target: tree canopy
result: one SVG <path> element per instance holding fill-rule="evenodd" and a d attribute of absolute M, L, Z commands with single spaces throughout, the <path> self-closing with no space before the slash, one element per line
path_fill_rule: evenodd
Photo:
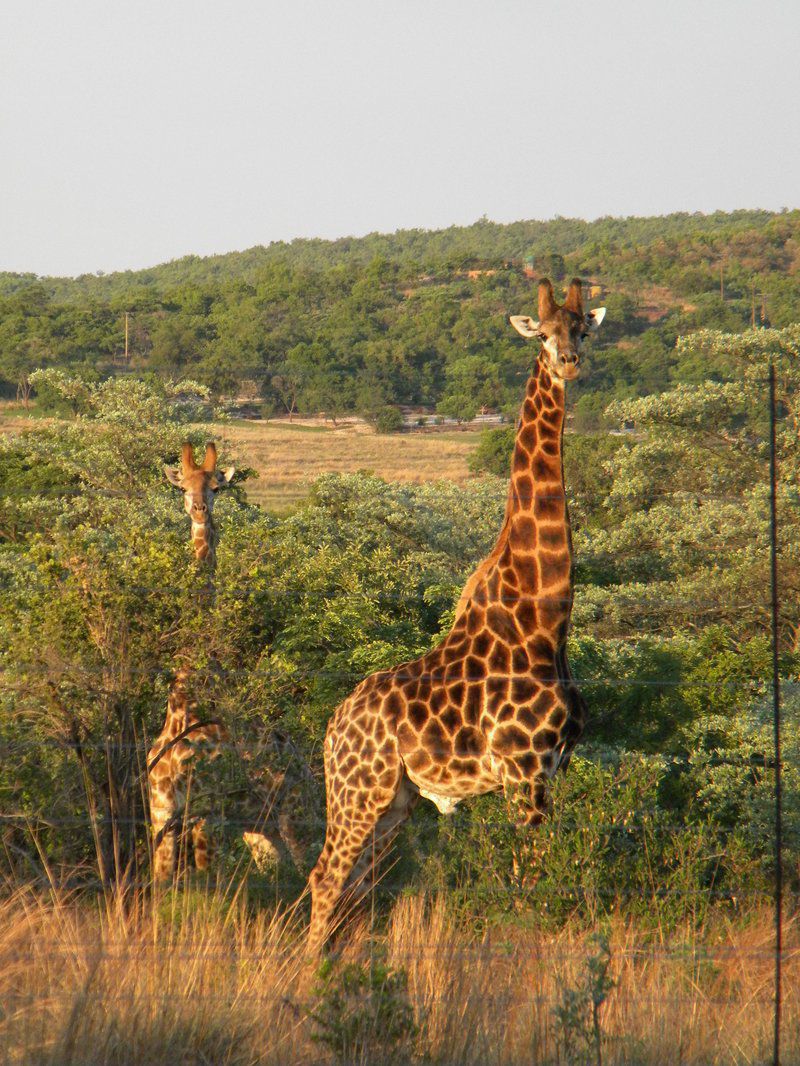
<path fill-rule="evenodd" d="M 654 219 L 559 220 L 501 225 L 485 221 L 441 231 L 408 231 L 341 241 L 298 241 L 208 258 L 189 257 L 143 271 L 66 279 L 0 274 L 0 393 L 29 398 L 31 372 L 52 365 L 91 380 L 110 375 L 155 373 L 161 380 L 187 378 L 203 382 L 216 396 L 259 395 L 269 411 L 338 414 L 353 411 L 369 415 L 385 405 L 424 406 L 461 420 L 484 407 L 510 412 L 528 366 L 529 350 L 507 325 L 508 310 L 530 308 L 536 276 L 552 275 L 557 284 L 575 274 L 586 278 L 610 313 L 587 359 L 589 371 L 573 391 L 576 417 L 584 429 L 598 429 L 609 400 L 661 392 L 677 382 L 697 380 L 698 368 L 687 351 L 675 347 L 676 338 L 703 327 L 738 332 L 751 322 L 782 327 L 800 318 L 800 213 L 745 212 L 675 215 Z M 723 356 L 707 372 L 723 381 L 730 371 Z"/>

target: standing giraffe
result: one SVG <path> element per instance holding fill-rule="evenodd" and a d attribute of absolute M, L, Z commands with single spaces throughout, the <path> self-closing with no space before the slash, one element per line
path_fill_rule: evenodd
<path fill-rule="evenodd" d="M 169 693 L 165 723 L 148 756 L 151 822 L 154 841 L 154 876 L 158 881 L 173 877 L 177 855 L 176 840 L 180 832 L 191 762 L 201 748 L 213 757 L 225 735 L 223 727 L 215 721 L 203 721 L 199 719 L 197 701 L 192 692 L 198 678 L 190 665 L 184 665 L 177 671 Z M 199 601 L 204 607 L 213 602 L 216 561 L 217 532 L 213 520 L 213 505 L 216 492 L 229 486 L 234 473 L 233 466 L 224 472 L 216 471 L 217 453 L 214 443 L 207 444 L 202 466 L 196 465 L 191 444 L 183 443 L 180 472 L 170 467 L 164 468 L 168 481 L 183 490 L 185 509 L 191 519 L 191 538 L 195 559 L 204 574 Z M 195 867 L 206 870 L 209 862 L 209 847 L 204 821 L 197 821 L 191 829 Z"/>
<path fill-rule="evenodd" d="M 540 338 L 543 344 L 527 387 L 516 436 L 505 518 L 495 547 L 466 583 L 452 629 L 439 646 L 417 660 L 371 675 L 336 709 L 329 724 L 324 747 L 328 827 L 324 847 L 308 881 L 313 900 L 308 949 L 317 954 L 331 933 L 333 914 L 345 891 L 357 891 L 380 855 L 384 855 L 421 794 L 447 814 L 465 797 L 504 790 L 521 826 L 535 826 L 547 815 L 549 796 L 548 781 L 560 766 L 564 770 L 585 723 L 586 708 L 567 664 L 566 644 L 573 597 L 571 532 L 563 479 L 562 448 L 566 381 L 577 377 L 582 340 L 602 323 L 605 308 L 583 313 L 581 281 L 573 279 L 563 306 L 556 304 L 551 283 L 545 278 L 538 287 L 539 322 L 527 316 L 512 316 L 511 323 L 523 336 Z"/>

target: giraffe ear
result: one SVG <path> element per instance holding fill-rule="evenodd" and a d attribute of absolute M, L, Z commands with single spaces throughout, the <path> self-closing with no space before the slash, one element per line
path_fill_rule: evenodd
<path fill-rule="evenodd" d="M 529 338 L 537 336 L 540 323 L 529 316 L 521 315 L 510 316 L 510 322 L 517 332 L 524 337 Z"/>
<path fill-rule="evenodd" d="M 167 480 L 174 486 L 181 488 L 181 477 L 180 472 L 175 468 L 164 464 L 163 469 Z"/>
<path fill-rule="evenodd" d="M 590 332 L 594 332 L 598 330 L 606 314 L 606 307 L 601 307 L 592 310 L 586 313 L 585 318 L 586 325 Z"/>
<path fill-rule="evenodd" d="M 229 487 L 235 474 L 235 466 L 230 466 L 223 472 L 217 472 L 216 476 L 217 488 L 221 489 Z"/>

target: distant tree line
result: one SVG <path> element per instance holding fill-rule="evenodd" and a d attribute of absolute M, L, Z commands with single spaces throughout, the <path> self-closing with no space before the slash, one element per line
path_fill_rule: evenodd
<path fill-rule="evenodd" d="M 782 326 L 800 318 L 800 213 L 739 212 L 643 219 L 557 220 L 500 225 L 486 221 L 441 231 L 409 231 L 329 242 L 304 240 L 210 258 L 189 257 L 144 271 L 66 279 L 0 274 L 0 393 L 27 401 L 31 394 L 30 374 L 37 368 L 55 365 L 92 383 L 111 375 L 196 380 L 218 397 L 248 395 L 274 413 L 362 414 L 387 426 L 398 424 L 387 412 L 398 405 L 425 406 L 460 421 L 485 408 L 512 412 L 531 352 L 506 324 L 509 310 L 530 308 L 535 277 L 548 274 L 558 283 L 575 274 L 592 280 L 609 310 L 605 335 L 588 355 L 589 370 L 572 393 L 577 428 L 598 428 L 609 401 L 662 392 L 674 383 L 698 381 L 697 361 L 674 350 L 676 337 L 704 327 L 739 332 L 751 322 Z M 731 373 L 722 358 L 711 370 L 722 381 Z"/>

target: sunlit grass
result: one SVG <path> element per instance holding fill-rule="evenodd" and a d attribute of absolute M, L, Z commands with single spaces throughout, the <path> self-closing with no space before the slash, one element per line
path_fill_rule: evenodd
<path fill-rule="evenodd" d="M 302 953 L 302 923 L 273 908 L 258 910 L 218 893 L 193 890 L 171 893 L 156 901 L 142 894 L 128 908 L 18 887 L 0 905 L 0 1062 L 11 1064 L 161 1064 L 166 1063 L 309 1064 L 327 1061 L 324 1049 L 313 1040 L 311 971 Z M 454 917 L 442 894 L 431 900 L 413 896 L 396 902 L 386 925 L 370 937 L 368 916 L 350 924 L 339 944 L 344 960 L 367 962 L 373 954 L 407 971 L 409 995 L 419 1029 L 413 1061 L 505 1066 L 563 1061 L 554 1011 L 566 992 L 582 987 L 595 945 L 590 933 L 566 927 L 556 935 L 511 929 L 474 931 Z M 615 986 L 601 1012 L 604 1063 L 754 1063 L 768 1059 L 772 1029 L 772 923 L 769 911 L 755 910 L 733 922 L 720 916 L 700 931 L 687 927 L 661 939 L 618 917 L 606 927 Z M 785 971 L 784 1062 L 797 1062 L 799 1053 L 797 929 L 790 921 Z"/>
<path fill-rule="evenodd" d="M 470 475 L 466 462 L 480 437 L 480 429 L 453 430 L 381 435 L 361 420 L 346 420 L 335 427 L 321 420 L 267 421 L 237 419 L 213 426 L 215 433 L 232 445 L 240 464 L 256 470 L 259 476 L 249 481 L 246 487 L 250 501 L 275 511 L 285 511 L 305 498 L 313 481 L 324 473 L 350 473 L 368 471 L 389 480 L 415 484 L 438 480 L 465 481 Z M 19 403 L 0 402 L 0 434 L 12 435 L 25 431 L 44 418 L 34 403 L 27 410 Z"/>
<path fill-rule="evenodd" d="M 247 482 L 248 497 L 254 502 L 274 510 L 284 510 L 305 498 L 312 482 L 324 473 L 351 473 L 367 470 L 389 480 L 415 484 L 444 479 L 460 483 L 470 477 L 466 461 L 476 445 L 480 430 L 379 435 L 363 423 L 347 423 L 337 428 L 279 422 L 238 422 L 215 426 L 221 436 L 230 441 L 244 464 L 255 469 L 260 477 Z"/>

